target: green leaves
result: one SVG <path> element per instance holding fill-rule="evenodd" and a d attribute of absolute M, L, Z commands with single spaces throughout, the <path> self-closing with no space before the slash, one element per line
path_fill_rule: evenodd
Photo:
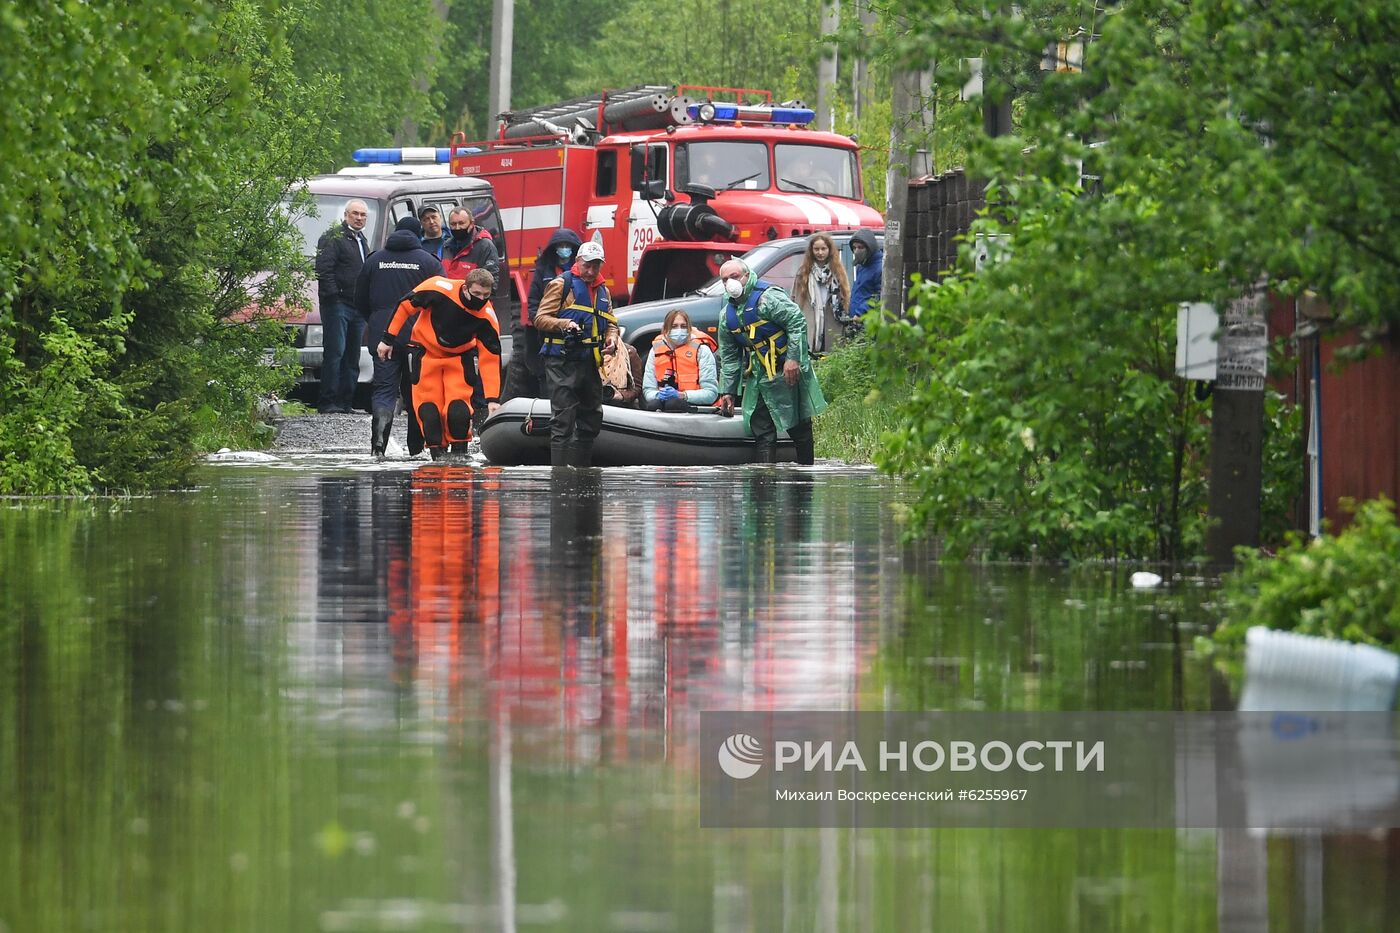
<path fill-rule="evenodd" d="M 1360 504 L 1350 525 L 1340 533 L 1311 540 L 1296 537 L 1273 557 L 1240 549 L 1240 567 L 1226 579 L 1225 593 L 1229 602 L 1229 620 L 1215 632 L 1216 641 L 1228 645 L 1242 645 L 1247 629 L 1256 625 L 1391 647 L 1400 639 L 1400 587 L 1394 570 L 1400 563 L 1400 527 L 1396 523 L 1393 503 L 1383 497 Z"/>
<path fill-rule="evenodd" d="M 0 243 L 0 492 L 56 493 L 178 483 L 196 455 L 196 444 L 236 430 L 252 438 L 254 401 L 287 380 L 287 374 L 261 365 L 264 348 L 285 342 L 282 331 L 230 323 L 252 298 L 273 302 L 299 293 L 305 268 L 279 206 L 299 178 L 332 165 L 337 106 L 391 129 L 428 96 L 378 85 L 360 101 L 340 98 L 344 75 L 365 76 L 337 62 L 360 49 L 384 77 L 418 73 L 435 34 L 429 21 L 414 22 L 408 5 L 332 10 L 321 0 L 287 4 L 263 0 L 180 0 L 165 4 L 46 4 L 0 14 L 1 72 L 12 104 L 0 111 L 0 189 L 6 192 L 7 236 Z M 418 13 L 430 15 L 431 0 L 420 0 Z M 391 74 L 389 60 L 405 63 Z"/>

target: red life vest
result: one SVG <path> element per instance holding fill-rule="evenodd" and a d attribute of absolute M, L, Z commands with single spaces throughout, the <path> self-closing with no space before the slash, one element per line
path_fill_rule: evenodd
<path fill-rule="evenodd" d="M 716 351 L 716 343 L 709 335 L 692 327 L 689 339 L 678 347 L 671 347 L 664 335 L 659 335 L 653 340 L 652 355 L 657 386 L 665 385 L 667 374 L 674 372 L 676 381 L 675 386 L 679 391 L 692 391 L 700 389 L 699 347 L 703 344 L 709 347 L 712 353 Z"/>

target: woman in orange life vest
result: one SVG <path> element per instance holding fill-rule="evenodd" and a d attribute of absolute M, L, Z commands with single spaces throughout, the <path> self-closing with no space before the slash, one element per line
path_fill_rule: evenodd
<path fill-rule="evenodd" d="M 393 353 L 406 353 L 408 361 L 403 378 L 405 405 L 413 416 L 409 423 L 409 453 L 416 454 L 426 445 L 435 461 L 449 452 L 463 453 L 471 436 L 473 411 L 485 403 L 490 414 L 498 407 L 500 387 L 500 348 L 499 325 L 489 299 L 494 289 L 494 277 L 484 269 L 474 269 L 461 281 L 434 276 L 423 281 L 399 305 L 376 350 L 383 360 Z"/>
<path fill-rule="evenodd" d="M 662 333 L 655 338 L 644 369 L 643 385 L 644 407 L 650 410 L 684 411 L 688 405 L 711 405 L 718 396 L 718 377 L 714 353 L 717 343 L 708 335 L 692 327 L 687 312 L 678 308 L 669 311 L 664 320 Z"/>

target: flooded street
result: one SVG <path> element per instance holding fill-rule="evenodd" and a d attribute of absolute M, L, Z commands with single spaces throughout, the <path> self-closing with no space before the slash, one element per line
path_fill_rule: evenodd
<path fill-rule="evenodd" d="M 1186 579 L 1163 591 L 1132 591 L 1125 568 L 945 567 L 900 542 L 901 486 L 867 469 L 564 470 L 395 465 L 309 456 L 203 468 L 197 489 L 126 500 L 6 501 L 0 507 L 0 930 L 745 930 L 1215 930 L 1230 891 L 1221 881 L 1213 830 L 712 830 L 698 826 L 699 717 L 703 710 L 1205 710 L 1233 705 L 1227 686 L 1190 647 L 1215 617 L 1210 585 Z M 1266 889 L 1271 930 L 1380 930 L 1394 916 L 1397 843 L 1384 837 L 1271 838 Z"/>

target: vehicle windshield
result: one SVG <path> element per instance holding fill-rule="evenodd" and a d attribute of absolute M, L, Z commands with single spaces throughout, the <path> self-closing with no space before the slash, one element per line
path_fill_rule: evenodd
<path fill-rule="evenodd" d="M 364 230 L 368 243 L 372 245 L 377 242 L 376 234 L 381 220 L 382 206 L 378 201 L 349 195 L 313 194 L 309 203 L 295 211 L 291 210 L 291 201 L 283 203 L 302 240 L 301 252 L 308 257 L 315 257 L 319 238 L 332 226 L 338 224 L 343 220 L 346 205 L 352 200 L 361 200 L 367 204 L 369 216 Z"/>
<path fill-rule="evenodd" d="M 768 150 L 766 143 L 755 142 L 715 141 L 711 142 L 692 142 L 678 147 L 675 156 L 675 174 L 679 188 L 689 184 L 702 184 L 712 187 L 718 192 L 735 189 L 766 190 L 771 184 Z"/>
<path fill-rule="evenodd" d="M 741 257 L 750 268 L 758 272 L 760 278 L 766 272 L 769 267 L 783 253 L 780 248 L 763 245 L 756 247 L 745 254 Z M 722 283 L 717 275 L 695 291 L 694 294 L 709 296 L 717 296 L 723 293 Z"/>
<path fill-rule="evenodd" d="M 779 190 L 801 192 L 855 199 L 860 197 L 856 187 L 856 171 L 855 152 L 827 146 L 780 144 L 775 147 L 776 172 Z"/>

